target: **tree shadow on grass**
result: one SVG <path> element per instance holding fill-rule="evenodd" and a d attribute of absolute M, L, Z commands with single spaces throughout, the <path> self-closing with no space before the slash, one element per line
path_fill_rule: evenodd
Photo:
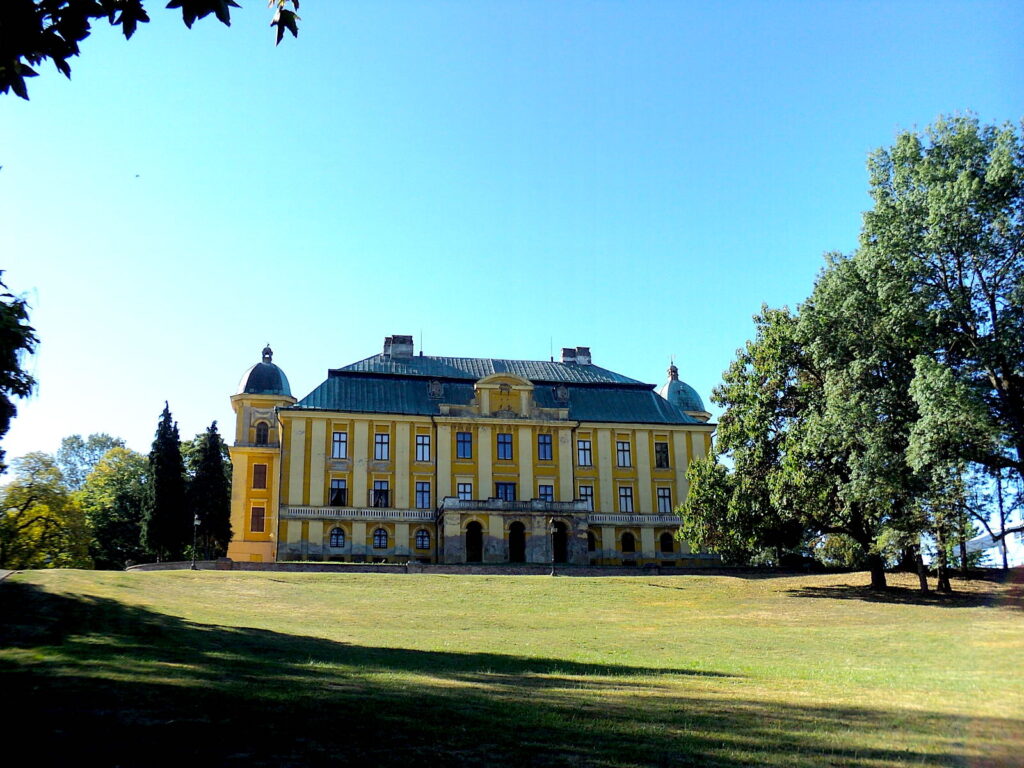
<path fill-rule="evenodd" d="M 357 762 L 379 765 L 718 765 L 947 765 L 962 763 L 971 751 L 949 735 L 980 728 L 986 739 L 1017 731 L 1019 721 L 990 718 L 981 724 L 932 713 L 804 706 L 731 698 L 706 686 L 720 673 L 683 669 L 659 669 L 532 658 L 492 653 L 451 653 L 360 646 L 257 629 L 196 624 L 109 599 L 51 594 L 31 585 L 7 582 L 0 587 L 0 686 L 5 698 L 5 731 L 34 746 L 32 763 L 140 766 L 175 763 L 263 766 L 302 766 Z M 911 734 L 899 747 L 884 747 L 895 728 Z"/>
<path fill-rule="evenodd" d="M 1011 588 L 997 594 L 966 591 L 956 591 L 947 594 L 934 591 L 923 593 L 916 589 L 896 586 L 891 586 L 883 590 L 874 590 L 867 586 L 841 585 L 817 585 L 785 590 L 786 595 L 803 598 L 818 598 L 856 600 L 868 602 L 907 605 L 935 606 L 949 608 L 1001 607 L 1016 610 L 1024 610 L 1024 597 L 1019 590 Z"/>

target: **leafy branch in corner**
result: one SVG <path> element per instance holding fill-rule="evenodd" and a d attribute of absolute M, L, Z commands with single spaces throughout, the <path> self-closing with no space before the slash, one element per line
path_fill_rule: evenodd
<path fill-rule="evenodd" d="M 80 44 L 92 32 L 92 22 L 105 19 L 111 26 L 120 27 L 126 39 L 131 39 L 139 24 L 151 21 L 142 0 L 1 0 L 0 5 L 0 93 L 13 92 L 25 100 L 29 99 L 25 79 L 39 75 L 35 68 L 48 59 L 70 80 L 71 70 L 69 59 L 80 54 Z M 190 28 L 196 20 L 212 14 L 224 25 L 230 26 L 230 9 L 241 7 L 233 0 L 171 0 L 166 8 L 181 10 L 183 22 Z M 286 29 L 296 38 L 299 0 L 269 0 L 269 6 L 277 8 L 270 26 L 277 26 L 276 42 L 280 43 Z"/>

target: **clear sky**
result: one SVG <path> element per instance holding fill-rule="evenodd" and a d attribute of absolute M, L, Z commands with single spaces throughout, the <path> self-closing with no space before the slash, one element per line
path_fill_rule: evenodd
<path fill-rule="evenodd" d="M 189 31 L 163 2 L 148 2 L 152 20 L 129 42 L 101 27 L 85 41 L 69 82 L 47 63 L 30 83 L 31 102 L 0 96 L 0 267 L 11 290 L 27 297 L 42 345 L 25 363 L 40 382 L 2 443 L 10 458 L 35 450 L 55 451 L 63 435 L 101 431 L 123 436 L 134 449 L 147 452 L 165 399 L 187 438 L 216 419 L 231 433 L 230 394 L 268 340 L 299 398 L 318 385 L 328 370 L 379 352 L 384 335 L 407 332 L 427 354 L 542 359 L 563 346 L 591 346 L 595 364 L 660 385 L 671 355 L 705 400 L 751 329 L 761 303 L 794 305 L 807 296 L 826 251 L 854 249 L 867 196 L 866 155 L 905 129 L 923 128 L 941 114 L 973 110 L 984 122 L 1020 121 L 1024 113 L 1024 2 L 1001 2 L 481 2 L 304 0 L 300 37 L 274 48 L 266 3 L 243 0 L 230 29 L 208 18 Z"/>

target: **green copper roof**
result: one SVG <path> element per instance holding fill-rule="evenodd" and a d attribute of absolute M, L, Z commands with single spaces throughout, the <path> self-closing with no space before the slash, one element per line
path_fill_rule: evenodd
<path fill-rule="evenodd" d="M 290 386 L 287 378 L 283 371 L 276 365 L 270 362 L 261 362 L 254 365 L 243 374 L 236 394 L 258 394 L 291 396 Z"/>
<path fill-rule="evenodd" d="M 473 381 L 444 381 L 439 396 L 431 397 L 428 386 L 431 381 L 420 376 L 387 375 L 351 373 L 344 370 L 331 372 L 330 377 L 291 409 L 306 409 L 412 415 L 440 415 L 440 404 L 469 405 L 475 394 Z M 566 385 L 568 401 L 557 399 L 554 385 L 541 383 L 535 386 L 534 398 L 538 405 L 545 408 L 568 407 L 568 419 L 582 421 L 675 424 L 695 424 L 700 423 L 654 392 L 652 385 Z"/>
<path fill-rule="evenodd" d="M 491 374 L 508 373 L 536 382 L 545 382 L 589 384 L 643 384 L 638 381 L 594 365 L 565 363 L 548 361 L 531 361 L 500 359 L 415 356 L 400 358 L 388 357 L 378 354 L 339 369 L 343 372 L 373 373 L 442 379 L 466 379 L 475 381 Z"/>

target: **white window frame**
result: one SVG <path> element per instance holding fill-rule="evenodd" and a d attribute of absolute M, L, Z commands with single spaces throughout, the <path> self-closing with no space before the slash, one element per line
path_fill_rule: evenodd
<path fill-rule="evenodd" d="M 616 440 L 617 466 L 625 468 L 632 467 L 631 456 L 631 442 L 628 440 Z"/>
<path fill-rule="evenodd" d="M 593 466 L 593 462 L 592 441 L 588 439 L 577 439 L 577 462 L 578 466 L 585 467 Z M 587 460 L 583 461 L 585 455 Z"/>
<path fill-rule="evenodd" d="M 619 486 L 618 493 L 618 508 L 620 514 L 631 514 L 634 512 L 633 497 L 633 487 L 628 485 Z"/>
<path fill-rule="evenodd" d="M 332 438 L 332 451 L 331 455 L 332 459 L 348 459 L 348 450 L 347 431 L 339 431 L 333 431 Z"/>
<path fill-rule="evenodd" d="M 416 434 L 416 462 L 429 462 L 431 459 L 431 452 L 430 435 L 424 434 Z"/>

